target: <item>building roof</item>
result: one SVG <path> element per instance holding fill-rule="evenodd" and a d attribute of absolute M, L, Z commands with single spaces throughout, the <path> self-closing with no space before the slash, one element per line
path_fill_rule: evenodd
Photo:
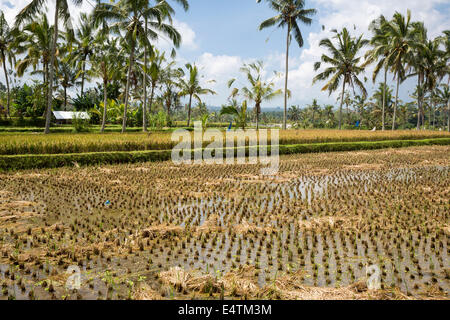
<path fill-rule="evenodd" d="M 82 112 L 62 111 L 53 111 L 53 113 L 54 117 L 58 120 L 71 120 L 75 118 L 88 120 L 90 117 L 88 113 L 86 112 Z"/>

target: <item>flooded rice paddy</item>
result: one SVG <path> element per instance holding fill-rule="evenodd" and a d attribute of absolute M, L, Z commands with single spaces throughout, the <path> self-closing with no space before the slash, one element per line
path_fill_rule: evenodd
<path fill-rule="evenodd" d="M 449 245 L 450 225 L 450 147 L 442 146 L 359 152 L 281 156 L 279 175 L 272 177 L 259 176 L 259 165 L 209 165 L 175 166 L 172 162 L 0 173 L 0 299 L 91 299 L 226 298 L 447 298 L 450 287 Z M 367 267 L 375 264 L 380 270 L 381 290 L 370 294 L 364 286 Z M 80 271 L 81 289 L 73 290 L 66 287 L 69 267 Z"/>

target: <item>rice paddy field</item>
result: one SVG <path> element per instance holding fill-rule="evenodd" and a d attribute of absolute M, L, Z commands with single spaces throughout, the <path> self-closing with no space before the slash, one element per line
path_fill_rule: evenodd
<path fill-rule="evenodd" d="M 171 140 L 171 132 L 152 132 L 150 133 L 129 133 L 125 134 L 115 133 L 100 134 L 96 133 L 85 133 L 77 134 L 62 133 L 47 135 L 39 133 L 0 133 L 0 155 L 31 154 L 50 154 L 117 151 L 162 150 L 172 149 L 178 143 Z M 344 130 L 340 131 L 332 130 L 285 130 L 280 132 L 279 143 L 283 145 L 330 142 L 380 141 L 385 140 L 412 140 L 436 138 L 450 138 L 450 132 L 441 131 L 417 131 L 413 130 L 397 131 L 378 131 L 374 132 L 363 130 Z M 211 142 L 205 142 L 206 146 Z"/>
<path fill-rule="evenodd" d="M 273 177 L 260 176 L 260 165 L 175 165 L 171 162 L 129 164 L 18 171 L 0 174 L 0 299 L 281 299 L 448 299 L 450 287 L 449 243 L 450 227 L 450 145 L 368 151 L 323 153 L 281 156 L 279 174 Z M 106 148 L 167 148 L 170 137 L 162 135 L 148 139 L 143 134 L 109 135 L 99 142 L 88 135 L 52 135 L 50 141 L 42 135 L 1 135 L 0 153 L 43 151 L 62 152 L 76 147 L 83 151 L 102 146 Z M 392 138 L 392 133 L 347 131 L 341 132 L 293 132 L 281 134 L 281 139 L 286 142 L 359 140 Z M 367 269 L 370 265 L 380 267 L 381 290 L 367 290 Z M 82 287 L 78 290 L 68 290 L 65 285 L 74 267 L 81 270 Z M 432 134 L 449 136 L 444 133 L 408 132 L 394 132 L 395 138 Z"/>

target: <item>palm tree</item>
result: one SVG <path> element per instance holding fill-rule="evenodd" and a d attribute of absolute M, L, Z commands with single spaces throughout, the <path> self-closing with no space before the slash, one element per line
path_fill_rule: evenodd
<path fill-rule="evenodd" d="M 151 88 L 151 92 L 149 104 L 150 108 L 151 109 L 153 102 L 155 90 L 158 84 L 161 80 L 163 68 L 162 69 L 162 64 L 165 60 L 165 53 L 160 54 L 156 47 L 153 51 L 152 55 L 150 57 L 150 64 L 149 68 L 146 69 L 147 76 L 149 77 Z"/>
<path fill-rule="evenodd" d="M 320 45 L 330 51 L 331 55 L 322 54 L 321 61 L 331 65 L 314 77 L 313 84 L 319 80 L 322 81 L 331 78 L 322 89 L 322 91 L 328 90 L 329 94 L 338 89 L 342 79 L 342 89 L 340 106 L 339 111 L 339 129 L 341 129 L 342 123 L 342 108 L 344 101 L 344 95 L 346 83 L 354 89 L 354 84 L 359 88 L 363 96 L 368 95 L 363 83 L 359 80 L 358 75 L 364 71 L 366 63 L 360 63 L 361 56 L 358 56 L 362 47 L 368 44 L 368 40 L 363 39 L 362 35 L 357 38 L 352 37 L 345 27 L 341 32 L 333 31 L 336 35 L 332 38 L 337 40 L 337 47 L 333 44 L 332 40 L 327 38 L 320 41 Z M 314 69 L 316 72 L 321 66 L 321 62 L 315 62 Z"/>
<path fill-rule="evenodd" d="M 406 18 L 398 12 L 394 13 L 393 20 L 385 24 L 386 35 L 389 39 L 389 45 L 387 58 L 387 63 L 394 74 L 394 79 L 396 79 L 396 91 L 392 124 L 392 130 L 395 130 L 396 113 L 398 101 L 398 94 L 400 82 L 404 80 L 406 76 L 406 64 L 411 57 L 412 51 L 415 45 L 415 38 L 414 36 L 416 32 L 412 26 L 411 21 L 411 13 L 408 9 Z"/>
<path fill-rule="evenodd" d="M 300 120 L 300 108 L 297 106 L 291 106 L 288 111 L 288 118 L 292 121 L 296 122 Z"/>
<path fill-rule="evenodd" d="M 433 120 L 432 125 L 434 129 L 435 123 L 435 112 L 434 107 L 435 101 L 434 96 L 435 90 L 440 80 L 445 74 L 445 68 L 446 66 L 441 58 L 444 54 L 439 47 L 441 42 L 439 38 L 428 41 L 423 51 L 424 64 L 425 78 L 425 87 L 430 93 L 430 97 L 431 111 L 433 115 Z"/>
<path fill-rule="evenodd" d="M 414 29 L 414 33 L 415 39 L 412 54 L 408 56 L 408 64 L 409 68 L 415 70 L 407 76 L 410 77 L 417 76 L 417 80 L 416 93 L 415 97 L 417 100 L 417 122 L 416 129 L 419 130 L 420 129 L 421 117 L 423 118 L 423 104 L 424 96 L 426 92 L 424 84 L 425 78 L 425 57 L 427 49 L 426 44 L 428 42 L 427 31 L 423 22 L 412 22 L 412 28 Z"/>
<path fill-rule="evenodd" d="M 295 39 L 300 48 L 304 45 L 304 40 L 299 25 L 300 22 L 309 25 L 312 23 L 311 17 L 317 13 L 316 9 L 305 9 L 305 0 L 267 0 L 269 4 L 269 7 L 279 13 L 277 15 L 262 22 L 258 29 L 260 30 L 277 25 L 277 27 L 282 28 L 287 27 L 286 48 L 286 58 L 284 98 L 284 106 L 283 129 L 286 129 L 287 123 L 287 111 L 288 89 L 288 79 L 289 57 L 289 48 L 291 40 L 291 32 L 293 31 Z M 257 0 L 258 4 L 262 0 Z"/>
<path fill-rule="evenodd" d="M 247 124 L 247 102 L 248 101 L 244 100 L 241 107 L 238 106 L 238 103 L 236 99 L 232 99 L 230 105 L 228 106 L 223 106 L 220 112 L 220 115 L 232 115 L 237 126 L 241 127 L 244 131 Z"/>
<path fill-rule="evenodd" d="M 89 60 L 94 54 L 92 47 L 95 40 L 95 27 L 94 27 L 92 15 L 88 15 L 84 13 L 82 13 L 79 20 L 80 28 L 76 33 L 75 44 L 75 49 L 73 53 L 73 61 L 77 63 L 81 77 L 81 97 L 84 93 L 84 89 L 86 76 L 86 66 Z"/>
<path fill-rule="evenodd" d="M 108 100 L 108 96 L 107 89 L 111 81 L 119 78 L 122 73 L 125 62 L 123 56 L 119 55 L 119 51 L 117 47 L 118 38 L 110 38 L 106 32 L 99 32 L 95 38 L 93 50 L 93 54 L 91 58 L 92 66 L 88 74 L 93 77 L 98 77 L 102 79 L 103 89 L 103 109 L 101 131 L 103 133 L 105 128 Z"/>
<path fill-rule="evenodd" d="M 450 133 L 450 92 L 449 85 L 447 84 L 442 84 L 440 87 L 436 88 L 436 98 L 438 106 L 439 104 L 443 106 L 443 109 L 446 105 L 447 107 L 447 129 Z"/>
<path fill-rule="evenodd" d="M 46 15 L 44 14 L 34 21 L 24 26 L 23 30 L 20 33 L 16 28 L 16 41 L 15 45 L 17 54 L 23 55 L 23 58 L 17 62 L 15 67 L 19 77 L 22 77 L 26 70 L 31 67 L 33 68 L 32 75 L 37 74 L 41 74 L 43 78 L 43 83 L 46 87 L 45 92 L 46 101 L 48 101 L 48 89 L 49 85 L 48 81 L 49 77 L 49 67 L 51 55 L 51 47 L 53 40 L 54 28 L 50 26 Z M 37 69 L 40 64 L 43 69 Z"/>
<path fill-rule="evenodd" d="M 98 3 L 94 11 L 94 19 L 97 25 L 105 20 L 114 22 L 112 29 L 125 32 L 124 38 L 128 44 L 130 51 L 126 88 L 125 91 L 125 105 L 122 126 L 122 134 L 126 129 L 127 115 L 131 78 L 133 67 L 135 60 L 136 47 L 139 43 L 143 45 L 146 57 L 147 50 L 152 48 L 149 40 L 157 40 L 161 34 L 169 37 L 174 46 L 178 48 L 181 42 L 181 37 L 177 30 L 171 24 L 171 14 L 173 10 L 166 1 L 160 1 L 154 6 L 149 6 L 149 0 L 119 0 L 118 2 L 112 3 Z M 147 77 L 144 76 L 144 114 L 146 114 L 146 81 Z M 165 18 L 169 20 L 170 24 L 164 23 Z M 145 118 L 144 127 L 147 122 Z M 146 69 L 144 66 L 144 73 Z"/>
<path fill-rule="evenodd" d="M 387 63 L 387 59 L 389 44 L 390 39 L 387 37 L 386 30 L 386 24 L 387 22 L 384 16 L 381 15 L 378 19 L 376 19 L 370 24 L 369 29 L 373 31 L 373 36 L 370 42 L 373 48 L 366 53 L 366 58 L 371 62 L 377 62 L 374 70 L 372 79 L 374 84 L 375 82 L 380 70 L 384 68 L 384 84 L 383 88 L 386 89 L 387 79 L 387 73 L 389 67 Z M 386 104 L 385 97 L 385 93 L 383 93 L 382 110 L 382 131 L 386 130 L 385 129 L 385 108 Z"/>
<path fill-rule="evenodd" d="M 179 101 L 179 97 L 178 91 L 180 80 L 184 73 L 181 68 L 174 68 L 175 62 L 171 61 L 161 72 L 161 79 L 160 81 L 162 85 L 162 94 L 161 98 L 166 108 L 168 117 L 170 119 L 173 109 L 176 108 Z"/>
<path fill-rule="evenodd" d="M 392 89 L 388 86 L 383 83 L 379 83 L 378 88 L 374 93 L 373 91 L 372 100 L 373 98 L 376 102 L 372 105 L 378 109 L 379 107 L 381 111 L 382 120 L 382 122 L 384 118 L 385 122 L 387 117 L 391 109 L 393 102 L 392 93 Z"/>
<path fill-rule="evenodd" d="M 311 110 L 312 116 L 312 123 L 314 129 L 316 122 L 315 115 L 320 113 L 320 107 L 317 102 L 317 99 L 313 99 L 313 103 L 309 106 Z"/>
<path fill-rule="evenodd" d="M 71 87 L 75 86 L 78 75 L 76 71 L 72 68 L 72 64 L 70 60 L 70 56 L 66 56 L 58 63 L 56 72 L 63 90 L 64 104 L 63 102 L 64 110 L 67 110 L 67 89 L 71 88 Z"/>
<path fill-rule="evenodd" d="M 48 102 L 46 114 L 46 121 L 44 133 L 47 134 L 50 132 L 51 113 L 52 108 L 53 88 L 54 77 L 57 41 L 59 33 L 59 22 L 60 18 L 63 20 L 66 31 L 71 31 L 70 13 L 68 7 L 68 0 L 55 0 L 54 32 L 51 46 L 51 50 L 49 70 L 49 77 L 48 81 L 49 85 L 48 92 Z M 17 28 L 26 21 L 30 21 L 40 12 L 46 8 L 47 0 L 32 0 L 26 7 L 22 9 L 16 17 L 16 21 L 15 23 Z M 84 0 L 71 0 L 76 5 L 81 5 Z"/>
<path fill-rule="evenodd" d="M 188 63 L 185 66 L 189 73 L 188 76 L 188 80 L 181 78 L 179 86 L 180 84 L 181 92 L 178 94 L 181 96 L 189 96 L 188 113 L 188 117 L 187 126 L 190 127 L 191 114 L 192 98 L 196 99 L 199 102 L 201 102 L 200 95 L 211 94 L 216 94 L 216 92 L 210 89 L 204 88 L 201 87 L 199 81 L 199 74 L 198 69 L 196 65 L 192 65 Z"/>
<path fill-rule="evenodd" d="M 245 74 L 248 81 L 250 85 L 249 87 L 243 87 L 241 90 L 242 95 L 247 99 L 253 101 L 255 104 L 256 122 L 256 126 L 259 130 L 259 116 L 261 112 L 261 104 L 265 101 L 269 101 L 275 98 L 283 93 L 281 89 L 276 90 L 274 89 L 275 83 L 271 80 L 263 80 L 264 67 L 262 61 L 258 61 L 250 64 L 246 64 L 241 68 L 241 72 Z M 239 94 L 239 89 L 235 88 L 234 87 L 232 95 L 235 96 Z M 230 88 L 236 79 L 231 79 L 228 84 Z"/>
<path fill-rule="evenodd" d="M 11 30 L 5 18 L 3 11 L 0 11 L 0 60 L 3 66 L 5 77 L 6 86 L 7 92 L 7 106 L 6 111 L 8 116 L 10 116 L 10 88 L 8 75 L 8 71 L 6 65 L 6 60 L 8 59 L 10 63 L 15 59 L 14 54 L 12 48 L 14 42 L 14 38 Z"/>
<path fill-rule="evenodd" d="M 144 95 L 143 112 L 143 131 L 146 132 L 147 130 L 147 78 L 148 56 L 148 47 L 144 42 L 144 65 L 143 69 L 144 73 L 143 82 Z M 149 27 L 153 27 L 157 26 L 152 22 L 150 22 L 150 26 L 148 21 L 149 17 L 148 12 L 143 12 L 144 20 L 144 30 L 146 35 L 149 31 L 148 30 Z M 188 0 L 173 0 L 180 4 L 186 12 L 189 8 Z M 150 108 L 153 99 L 154 89 L 152 82 L 152 95 L 150 103 Z M 170 14 L 175 13 L 168 5 L 167 7 Z M 169 21 L 172 22 L 170 15 L 168 15 Z M 150 52 L 152 52 L 152 48 L 150 46 Z M 162 28 L 158 25 L 157 28 Z M 145 9 L 149 11 L 149 8 Z M 162 29 L 165 30 L 164 26 Z"/>

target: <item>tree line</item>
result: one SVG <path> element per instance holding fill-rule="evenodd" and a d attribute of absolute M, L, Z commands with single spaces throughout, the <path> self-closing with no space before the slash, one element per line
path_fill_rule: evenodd
<path fill-rule="evenodd" d="M 170 118 L 181 109 L 181 96 L 187 99 L 187 125 L 191 124 L 193 103 L 197 102 L 202 116 L 209 113 L 201 101 L 203 95 L 216 94 L 213 90 L 203 87 L 199 68 L 193 63 L 179 68 L 174 58 L 182 40 L 180 33 L 173 25 L 174 8 L 170 2 L 174 2 L 184 10 L 189 10 L 188 0 L 121 0 L 105 3 L 98 1 L 90 14 L 81 14 L 76 31 L 72 27 L 67 0 L 54 0 L 55 12 L 53 25 L 48 20 L 44 7 L 47 0 L 32 0 L 17 16 L 13 25 L 9 26 L 2 12 L 0 16 L 0 58 L 5 75 L 6 113 L 10 117 L 12 105 L 16 106 L 20 113 L 35 116 L 41 112 L 45 115 L 45 133 L 49 132 L 52 108 L 67 109 L 69 104 L 68 92 L 74 87 L 80 87 L 78 96 L 72 99 L 72 106 L 96 105 L 92 110 L 98 116 L 102 133 L 107 122 L 113 119 L 122 123 L 122 133 L 139 116 L 144 132 L 154 117 Z M 318 73 L 311 82 L 326 82 L 322 89 L 328 93 L 339 92 L 337 112 L 331 105 L 319 107 L 316 100 L 304 109 L 297 106 L 287 107 L 291 91 L 288 84 L 289 50 L 292 40 L 301 48 L 305 43 L 300 25 L 310 25 L 317 9 L 306 9 L 304 0 L 264 0 L 277 14 L 258 25 L 260 30 L 274 26 L 286 29 L 286 64 L 284 73 L 277 73 L 271 78 L 265 78 L 263 61 L 246 64 L 241 68 L 246 84 L 232 78 L 228 83 L 231 92 L 229 98 L 218 115 L 234 119 L 237 125 L 245 128 L 249 119 L 253 119 L 258 127 L 262 113 L 261 104 L 284 95 L 283 125 L 286 129 L 288 119 L 301 127 L 348 127 L 356 123 L 360 126 L 380 126 L 383 131 L 389 124 L 392 129 L 410 127 L 413 120 L 417 129 L 446 124 L 450 131 L 449 65 L 450 30 L 431 40 L 423 22 L 412 21 L 410 10 L 405 16 L 397 11 L 390 20 L 382 15 L 370 23 L 371 37 L 367 39 L 362 35 L 352 35 L 348 29 L 332 30 L 333 36 L 320 41 L 320 46 L 327 50 L 313 66 Z M 417 78 L 417 85 L 409 103 L 400 101 L 399 92 L 402 83 L 409 78 Z M 11 78 L 23 77 L 26 72 L 42 78 L 32 86 L 11 89 Z M 372 81 L 375 85 L 380 73 L 384 76 L 371 97 L 367 93 L 367 69 L 373 65 Z M 170 40 L 173 49 L 163 52 L 157 49 L 160 39 Z M 284 75 L 284 89 L 275 88 L 275 79 Z M 388 76 L 395 81 L 395 93 L 387 84 Z M 95 80 L 100 80 L 96 88 L 85 88 Z M 72 0 L 74 4 L 80 5 L 83 0 Z M 250 106 L 254 113 L 248 115 Z"/>

